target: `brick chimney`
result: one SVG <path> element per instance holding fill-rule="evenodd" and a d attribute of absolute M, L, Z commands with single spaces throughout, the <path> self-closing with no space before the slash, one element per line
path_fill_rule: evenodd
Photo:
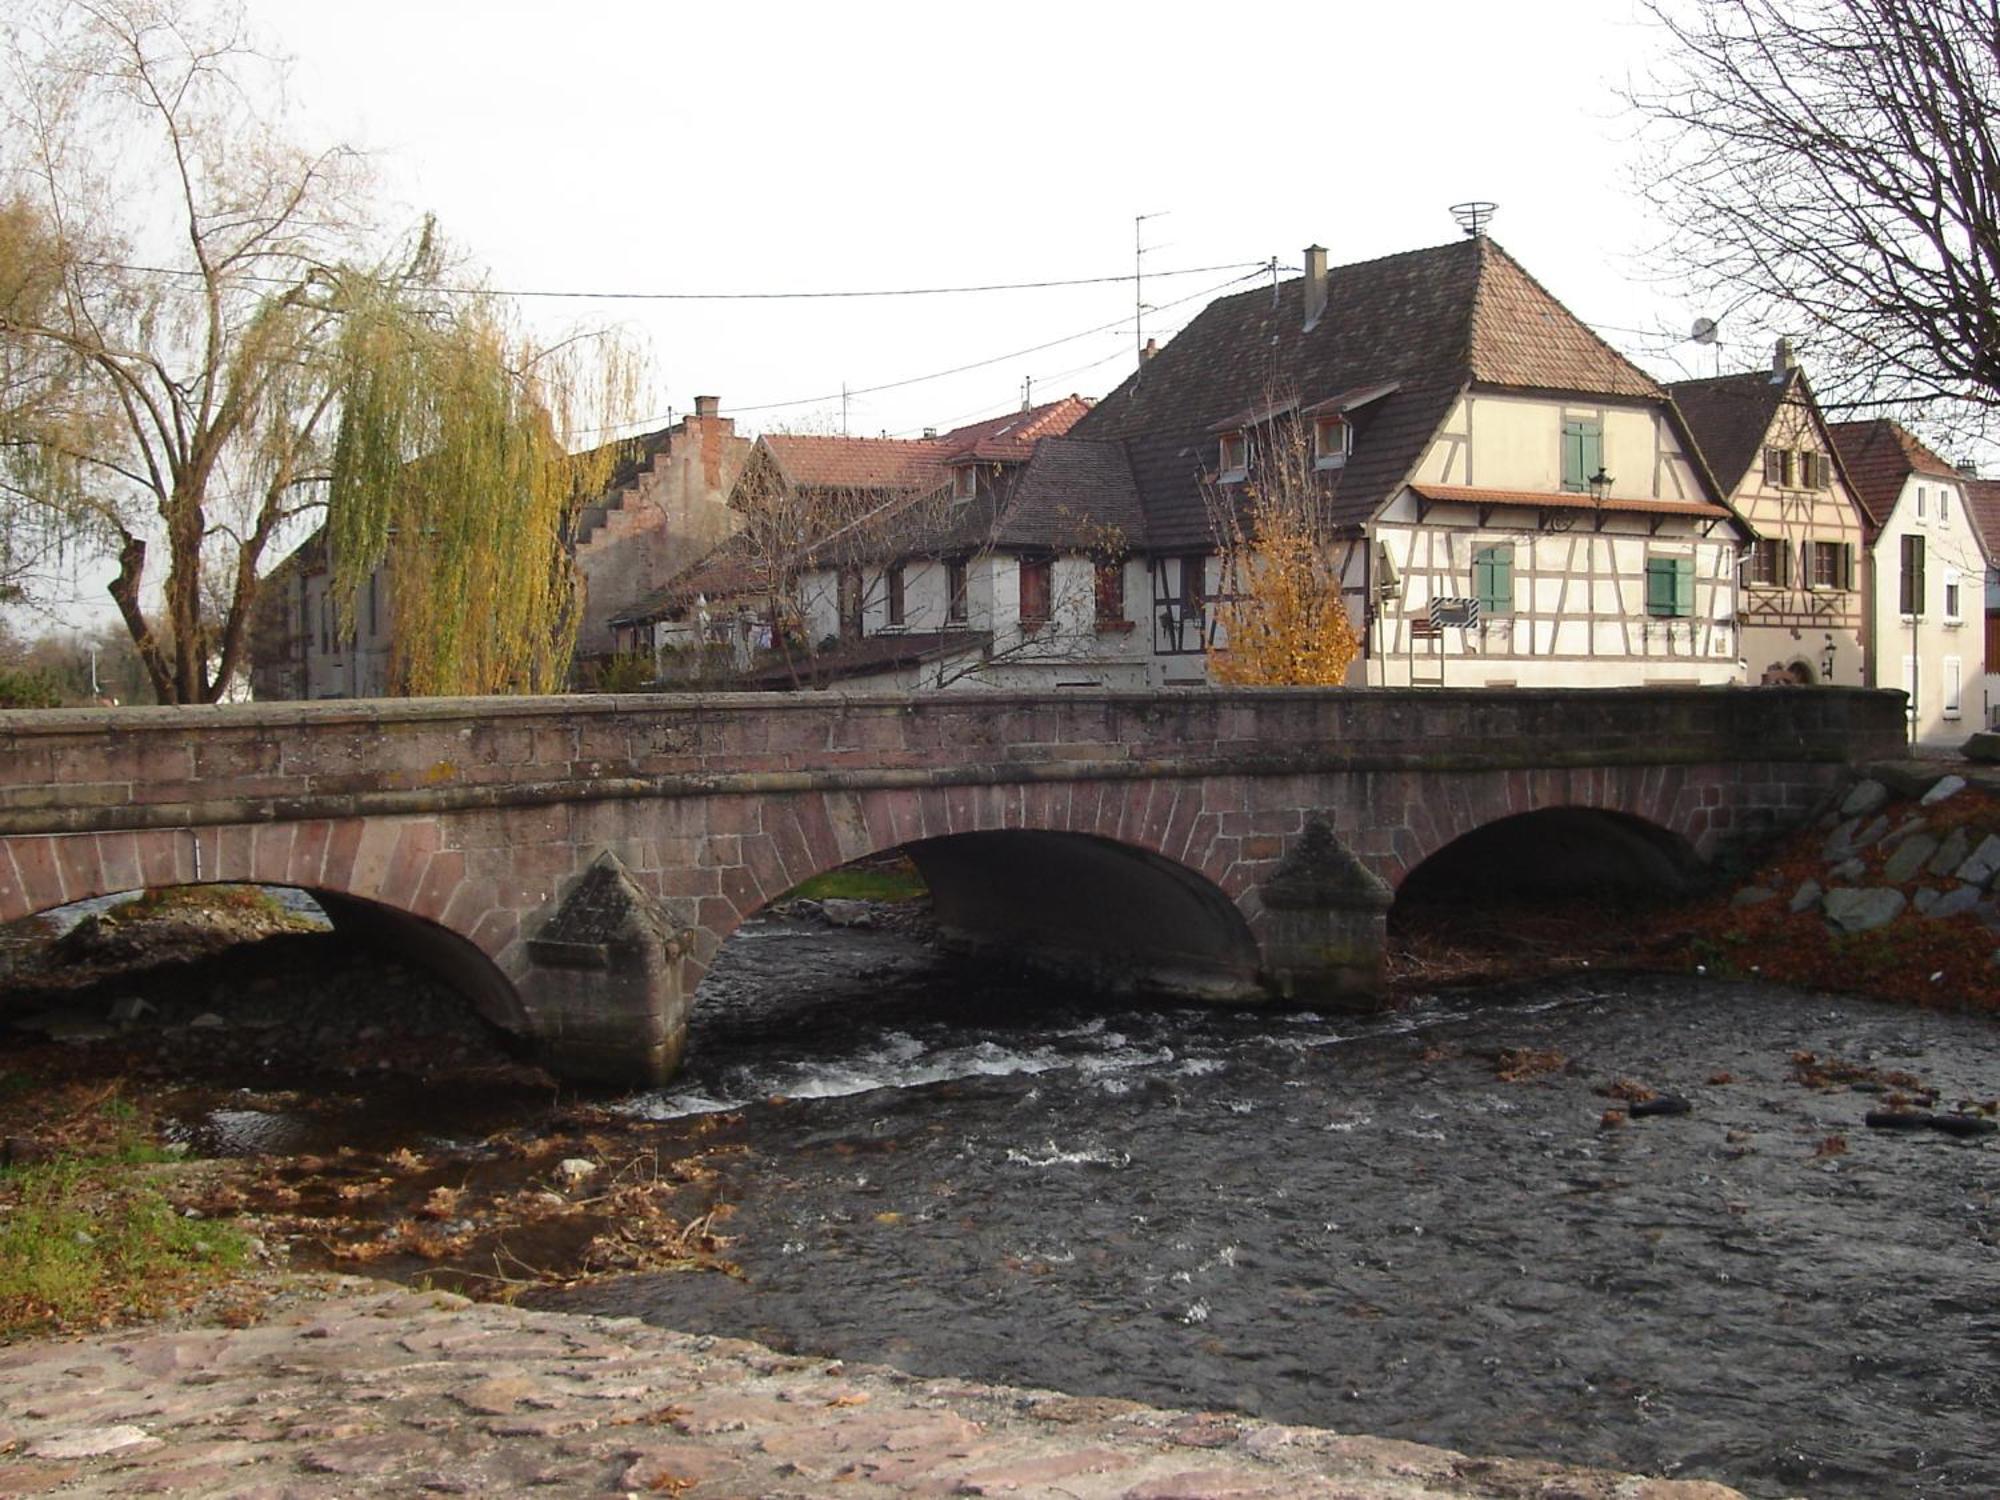
<path fill-rule="evenodd" d="M 1327 302 L 1327 250 L 1320 245 L 1310 245 L 1304 251 L 1303 303 L 1303 331 L 1312 332 L 1324 314 Z"/>
<path fill-rule="evenodd" d="M 695 399 L 695 415 L 697 419 L 711 419 L 719 416 L 719 397 L 711 395 L 698 395 Z"/>
<path fill-rule="evenodd" d="M 1797 367 L 1798 362 L 1794 353 L 1792 343 L 1788 337 L 1780 337 L 1776 342 L 1773 355 L 1772 369 L 1773 383 L 1780 381 Z"/>
<path fill-rule="evenodd" d="M 1158 353 L 1157 339 L 1149 337 L 1145 346 L 1141 352 L 1140 359 L 1142 364 L 1150 362 Z"/>

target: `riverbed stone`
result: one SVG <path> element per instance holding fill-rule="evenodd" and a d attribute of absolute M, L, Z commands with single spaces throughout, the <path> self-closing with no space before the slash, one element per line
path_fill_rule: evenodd
<path fill-rule="evenodd" d="M 1946 875 L 1952 873 L 1969 856 L 1971 845 L 1971 833 L 1962 826 L 1950 830 L 1942 837 L 1938 849 L 1926 866 L 1931 875 Z"/>
<path fill-rule="evenodd" d="M 1891 819 L 1885 814 L 1879 814 L 1863 825 L 1855 835 L 1854 846 L 1857 850 L 1869 847 L 1881 839 L 1891 828 Z"/>
<path fill-rule="evenodd" d="M 1897 846 L 1884 863 L 1882 875 L 1885 880 L 1899 885 L 1915 878 L 1937 851 L 1940 843 L 1933 835 L 1922 833 L 1908 838 Z"/>
<path fill-rule="evenodd" d="M 1841 802 L 1841 813 L 1851 817 L 1869 814 L 1881 807 L 1888 797 L 1888 789 L 1878 780 L 1867 778 L 1855 784 Z"/>
<path fill-rule="evenodd" d="M 1955 873 L 1957 879 L 1972 884 L 1987 885 L 1992 883 L 1996 874 L 2000 872 L 2000 834 L 1988 834 L 1976 847 Z"/>
<path fill-rule="evenodd" d="M 1968 783 L 1965 778 L 1954 774 L 1946 774 L 1920 797 L 1920 805 L 1926 807 L 1933 806 L 1947 800 L 1963 790 Z"/>
<path fill-rule="evenodd" d="M 1982 893 L 1977 886 L 1960 885 L 1942 893 L 1926 908 L 1922 909 L 1922 914 L 1931 919 L 1939 920 L 1960 915 L 1973 910 L 1980 902 Z"/>
<path fill-rule="evenodd" d="M 1980 763 L 2000 763 L 2000 731 L 1978 731 L 1969 737 L 1960 749 L 1966 759 Z"/>
<path fill-rule="evenodd" d="M 1874 930 L 1887 924 L 1903 911 L 1907 903 L 1902 891 L 1883 887 L 1861 888 L 1842 887 L 1827 891 L 1822 901 L 1822 908 L 1829 920 L 1842 931 L 1850 934 Z"/>
<path fill-rule="evenodd" d="M 1901 845 L 1904 840 L 1929 828 L 1928 821 L 1920 815 L 1913 814 L 1904 818 L 1886 833 L 1880 836 L 1879 846 L 1885 853 Z"/>
<path fill-rule="evenodd" d="M 1852 882 L 1863 878 L 1867 872 L 1866 864 L 1860 858 L 1856 857 L 1845 860 L 1831 868 L 1828 873 L 1829 880 Z"/>
<path fill-rule="evenodd" d="M 1942 893 L 1934 887 L 1924 886 L 1915 890 L 1911 897 L 1911 906 L 1920 915 L 1928 914 Z"/>
<path fill-rule="evenodd" d="M 1470 1496 L 1646 1496 L 1650 1500 L 1742 1500 L 1729 1489 L 1508 1459 L 1478 1460 L 1421 1445 L 1259 1423 L 1253 1418 L 1164 1411 L 1121 1400 L 1065 1397 L 777 1354 L 740 1340 L 687 1336 L 621 1319 L 537 1312 L 489 1304 L 441 1308 L 420 1297 L 374 1289 L 286 1294 L 256 1327 L 200 1334 L 211 1357 L 204 1369 L 186 1364 L 187 1334 L 142 1329 L 77 1341 L 16 1346 L 0 1354 L 10 1398 L 0 1419 L 22 1457 L 0 1460 L 0 1492 L 104 1496 L 157 1493 L 309 1500 L 418 1494 L 653 1493 L 868 1496 L 1062 1494 L 1085 1500 L 1144 1496 L 1241 1500 L 1466 1500 Z M 578 1350 L 624 1365 L 624 1400 L 611 1400 L 607 1383 L 577 1379 Z M 497 1397 L 533 1389 L 513 1414 L 469 1419 L 463 1395 L 482 1389 Z M 35 1416 L 43 1392 L 80 1396 L 101 1419 Z M 31 1457 L 89 1432 L 91 1455 L 57 1464 Z M 1214 1430 L 1233 1439 L 1226 1450 L 1196 1455 L 1175 1438 Z M 141 1396 L 159 1408 L 143 1427 L 109 1419 Z M 355 1407 L 354 1371 L 377 1372 L 366 1409 Z M 636 1377 L 669 1366 L 675 1372 L 666 1390 Z M 499 1368 L 482 1351 L 523 1350 Z M 245 1417 L 221 1423 L 204 1401 Z"/>
<path fill-rule="evenodd" d="M 1860 827 L 1861 820 L 1857 817 L 1844 820 L 1831 830 L 1822 847 L 1822 856 L 1830 862 L 1846 859 L 1855 852 L 1854 839 Z"/>
<path fill-rule="evenodd" d="M 27 1450 L 29 1457 L 55 1460 L 95 1458 L 143 1447 L 157 1446 L 160 1441 L 143 1428 L 129 1423 L 58 1433 L 34 1442 Z"/>
<path fill-rule="evenodd" d="M 1795 914 L 1810 910 L 1818 904 L 1823 894 L 1823 888 L 1817 880 L 1807 879 L 1800 884 L 1789 902 L 1789 910 Z"/>

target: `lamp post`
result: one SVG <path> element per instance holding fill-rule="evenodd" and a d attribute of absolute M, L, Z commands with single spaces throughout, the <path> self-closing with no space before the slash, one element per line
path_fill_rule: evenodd
<path fill-rule="evenodd" d="M 1600 463 L 1599 468 L 1586 480 L 1593 503 L 1601 505 L 1609 498 L 1612 487 L 1615 482 Z"/>

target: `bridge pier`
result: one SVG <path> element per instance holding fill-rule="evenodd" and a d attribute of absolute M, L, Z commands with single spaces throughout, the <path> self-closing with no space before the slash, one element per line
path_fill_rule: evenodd
<path fill-rule="evenodd" d="M 1268 986 L 1282 998 L 1349 1009 L 1375 1008 L 1385 997 L 1386 917 L 1395 897 L 1391 889 L 1336 838 L 1326 818 L 1313 814 L 1278 869 L 1262 884 L 1264 974 Z"/>
<path fill-rule="evenodd" d="M 605 852 L 583 873 L 550 920 L 526 944 L 528 971 L 516 980 L 527 1031 L 549 1071 L 567 1081 L 657 1087 L 677 1073 L 685 1048 L 690 997 L 683 968 L 691 945 L 612 853 Z"/>

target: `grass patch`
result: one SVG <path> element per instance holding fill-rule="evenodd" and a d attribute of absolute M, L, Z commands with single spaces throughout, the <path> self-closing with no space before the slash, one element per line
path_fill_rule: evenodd
<path fill-rule="evenodd" d="M 806 881 L 790 893 L 791 897 L 811 900 L 848 899 L 898 903 L 917 901 L 927 897 L 927 888 L 913 867 L 905 863 L 894 866 L 875 866 L 838 869 Z"/>
<path fill-rule="evenodd" d="M 223 884 L 161 887 L 143 891 L 109 909 L 118 920 L 164 917 L 195 912 L 223 912 L 283 921 L 292 915 L 280 902 L 260 886 Z"/>
<path fill-rule="evenodd" d="M 184 1218 L 127 1163 L 68 1159 L 0 1172 L 0 1341 L 55 1330 L 108 1326 L 127 1319 L 153 1315 L 223 1278 L 245 1261 L 248 1246 L 242 1234 L 220 1222 Z"/>

